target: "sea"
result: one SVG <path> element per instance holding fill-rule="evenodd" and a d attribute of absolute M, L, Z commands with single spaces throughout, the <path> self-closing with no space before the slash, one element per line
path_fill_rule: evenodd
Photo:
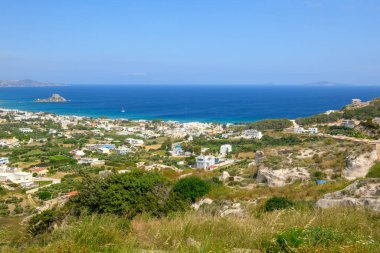
<path fill-rule="evenodd" d="M 174 85 L 69 85 L 57 87 L 46 87 L 0 88 L 0 107 L 5 108 L 17 109 L 36 112 L 41 111 L 65 115 L 76 115 L 94 117 L 122 118 L 134 120 L 143 119 L 149 119 L 174 120 L 182 122 L 189 122 L 193 121 L 206 122 L 234 123 L 255 121 L 263 119 L 280 118 L 294 119 L 300 117 L 309 116 L 329 110 L 340 109 L 351 102 L 351 98 L 358 98 L 366 101 L 380 96 L 380 86 L 330 86 L 270 85 Z M 71 101 L 64 103 L 37 103 L 33 101 L 38 98 L 49 98 L 54 92 Z"/>

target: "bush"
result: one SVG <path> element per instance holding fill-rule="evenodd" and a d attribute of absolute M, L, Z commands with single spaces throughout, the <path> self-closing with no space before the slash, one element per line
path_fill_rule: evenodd
<path fill-rule="evenodd" d="M 29 222 L 28 227 L 28 231 L 31 235 L 35 236 L 39 234 L 43 233 L 49 230 L 54 222 L 58 222 L 59 221 L 63 218 L 61 213 L 53 209 L 49 209 L 49 210 L 44 211 L 32 217 Z"/>
<path fill-rule="evenodd" d="M 125 215 L 130 218 L 140 213 L 148 213 L 158 217 L 166 215 L 171 212 L 185 209 L 185 203 L 172 189 L 170 182 L 161 175 L 157 173 L 147 172 L 140 170 L 135 170 L 131 172 L 123 174 L 113 174 L 103 179 L 96 177 L 85 180 L 79 194 L 72 202 L 80 209 L 84 209 L 91 213 L 105 213 L 121 215 Z"/>
<path fill-rule="evenodd" d="M 0 186 L 0 195 L 5 195 L 6 191 L 4 188 Z"/>
<path fill-rule="evenodd" d="M 20 214 L 24 212 L 24 210 L 22 206 L 18 205 L 16 205 L 13 211 L 15 214 Z"/>
<path fill-rule="evenodd" d="M 186 177 L 177 181 L 174 186 L 173 191 L 177 193 L 183 198 L 188 201 L 195 202 L 196 199 L 203 196 L 208 193 L 210 189 L 210 184 L 205 181 L 199 178 L 194 176 L 189 176 L 191 177 Z"/>
<path fill-rule="evenodd" d="M 268 212 L 276 210 L 285 209 L 293 206 L 295 204 L 291 201 L 284 197 L 272 197 L 265 202 L 264 206 L 264 210 Z"/>
<path fill-rule="evenodd" d="M 309 227 L 304 229 L 297 227 L 293 228 L 290 228 L 281 233 L 276 236 L 276 244 L 272 251 L 277 252 L 296 252 L 293 250 L 302 246 L 324 246 L 328 247 L 332 243 L 338 243 L 343 241 L 343 237 L 338 233 L 329 228 L 319 227 Z"/>
<path fill-rule="evenodd" d="M 52 196 L 51 192 L 47 191 L 38 191 L 38 193 L 37 194 L 39 199 L 43 200 L 47 200 L 52 198 Z"/>
<path fill-rule="evenodd" d="M 369 178 L 380 178 L 380 163 L 377 163 L 373 165 L 370 169 L 366 177 Z"/>

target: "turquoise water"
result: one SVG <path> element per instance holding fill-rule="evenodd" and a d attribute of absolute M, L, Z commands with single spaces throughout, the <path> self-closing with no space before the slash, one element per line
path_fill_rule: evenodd
<path fill-rule="evenodd" d="M 339 109 L 350 103 L 352 98 L 359 98 L 363 100 L 370 100 L 380 95 L 380 87 L 361 87 L 357 86 L 341 87 L 276 86 L 219 86 L 215 85 L 195 86 L 134 85 L 123 86 L 109 85 L 74 85 L 61 87 L 9 88 L 0 88 L 0 107 L 13 108 L 32 111 L 44 111 L 60 114 L 79 115 L 95 117 L 104 116 L 114 118 L 178 120 L 183 122 L 190 121 L 243 122 L 269 118 L 293 118 L 311 115 L 331 109 Z M 33 99 L 50 97 L 52 93 L 58 93 L 71 101 L 67 103 L 34 103 Z M 127 112 L 121 113 L 122 107 Z"/>

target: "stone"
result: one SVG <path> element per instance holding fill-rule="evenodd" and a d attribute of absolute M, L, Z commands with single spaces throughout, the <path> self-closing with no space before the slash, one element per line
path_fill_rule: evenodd
<path fill-rule="evenodd" d="M 358 207 L 367 208 L 375 211 L 380 212 L 380 179 L 365 179 L 363 180 L 358 180 L 353 183 L 342 190 L 332 193 L 327 194 L 321 199 L 317 201 L 316 206 L 323 209 L 325 208 L 338 207 Z"/>
<path fill-rule="evenodd" d="M 348 156 L 346 159 L 346 168 L 343 170 L 342 175 L 345 178 L 349 180 L 354 180 L 358 178 L 361 178 L 366 176 L 371 166 L 378 160 L 378 156 L 376 151 L 375 149 L 370 152 L 364 153 L 357 156 L 353 155 Z"/>

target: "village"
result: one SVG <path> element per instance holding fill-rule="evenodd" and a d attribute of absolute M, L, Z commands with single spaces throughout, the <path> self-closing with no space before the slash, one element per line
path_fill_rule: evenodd
<path fill-rule="evenodd" d="M 126 173 L 135 168 L 151 171 L 172 170 L 180 177 L 192 174 L 191 170 L 199 174 L 211 172 L 219 177 L 220 181 L 244 181 L 242 175 L 228 169 L 245 164 L 258 167 L 262 158 L 257 153 L 259 147 L 266 142 L 261 140 L 275 138 L 296 135 L 303 136 L 305 142 L 312 136 L 346 139 L 354 138 L 340 135 L 329 135 L 325 128 L 321 132 L 316 125 L 305 128 L 294 121 L 288 121 L 281 131 L 275 131 L 268 129 L 258 130 L 244 124 L 224 124 L 195 122 L 183 123 L 175 121 L 145 120 L 130 121 L 123 119 L 92 118 L 77 116 L 68 116 L 37 112 L 31 112 L 7 109 L 0 109 L 0 119 L 2 127 L 0 142 L 0 185 L 10 192 L 18 192 L 18 188 L 27 193 L 27 201 L 23 204 L 30 210 L 46 209 L 46 202 L 59 198 L 62 202 L 77 194 L 76 181 L 69 178 L 81 171 L 104 176 L 114 173 Z M 257 182 L 265 182 L 271 185 L 283 185 L 286 180 L 310 179 L 310 174 L 306 168 L 297 171 L 268 170 L 263 167 L 259 172 Z M 334 124 L 351 130 L 361 122 L 352 120 L 342 120 Z M 351 107 L 359 108 L 366 105 L 354 98 Z M 59 185 L 67 185 L 61 189 L 48 191 L 49 188 L 60 188 Z M 270 158 L 274 149 L 265 152 Z M 248 185 L 256 183 L 248 177 Z M 334 112 L 328 110 L 327 115 Z M 5 214 L 12 213 L 6 210 Z M 271 159 L 266 159 L 267 164 Z M 335 125 L 330 123 L 330 127 Z"/>

